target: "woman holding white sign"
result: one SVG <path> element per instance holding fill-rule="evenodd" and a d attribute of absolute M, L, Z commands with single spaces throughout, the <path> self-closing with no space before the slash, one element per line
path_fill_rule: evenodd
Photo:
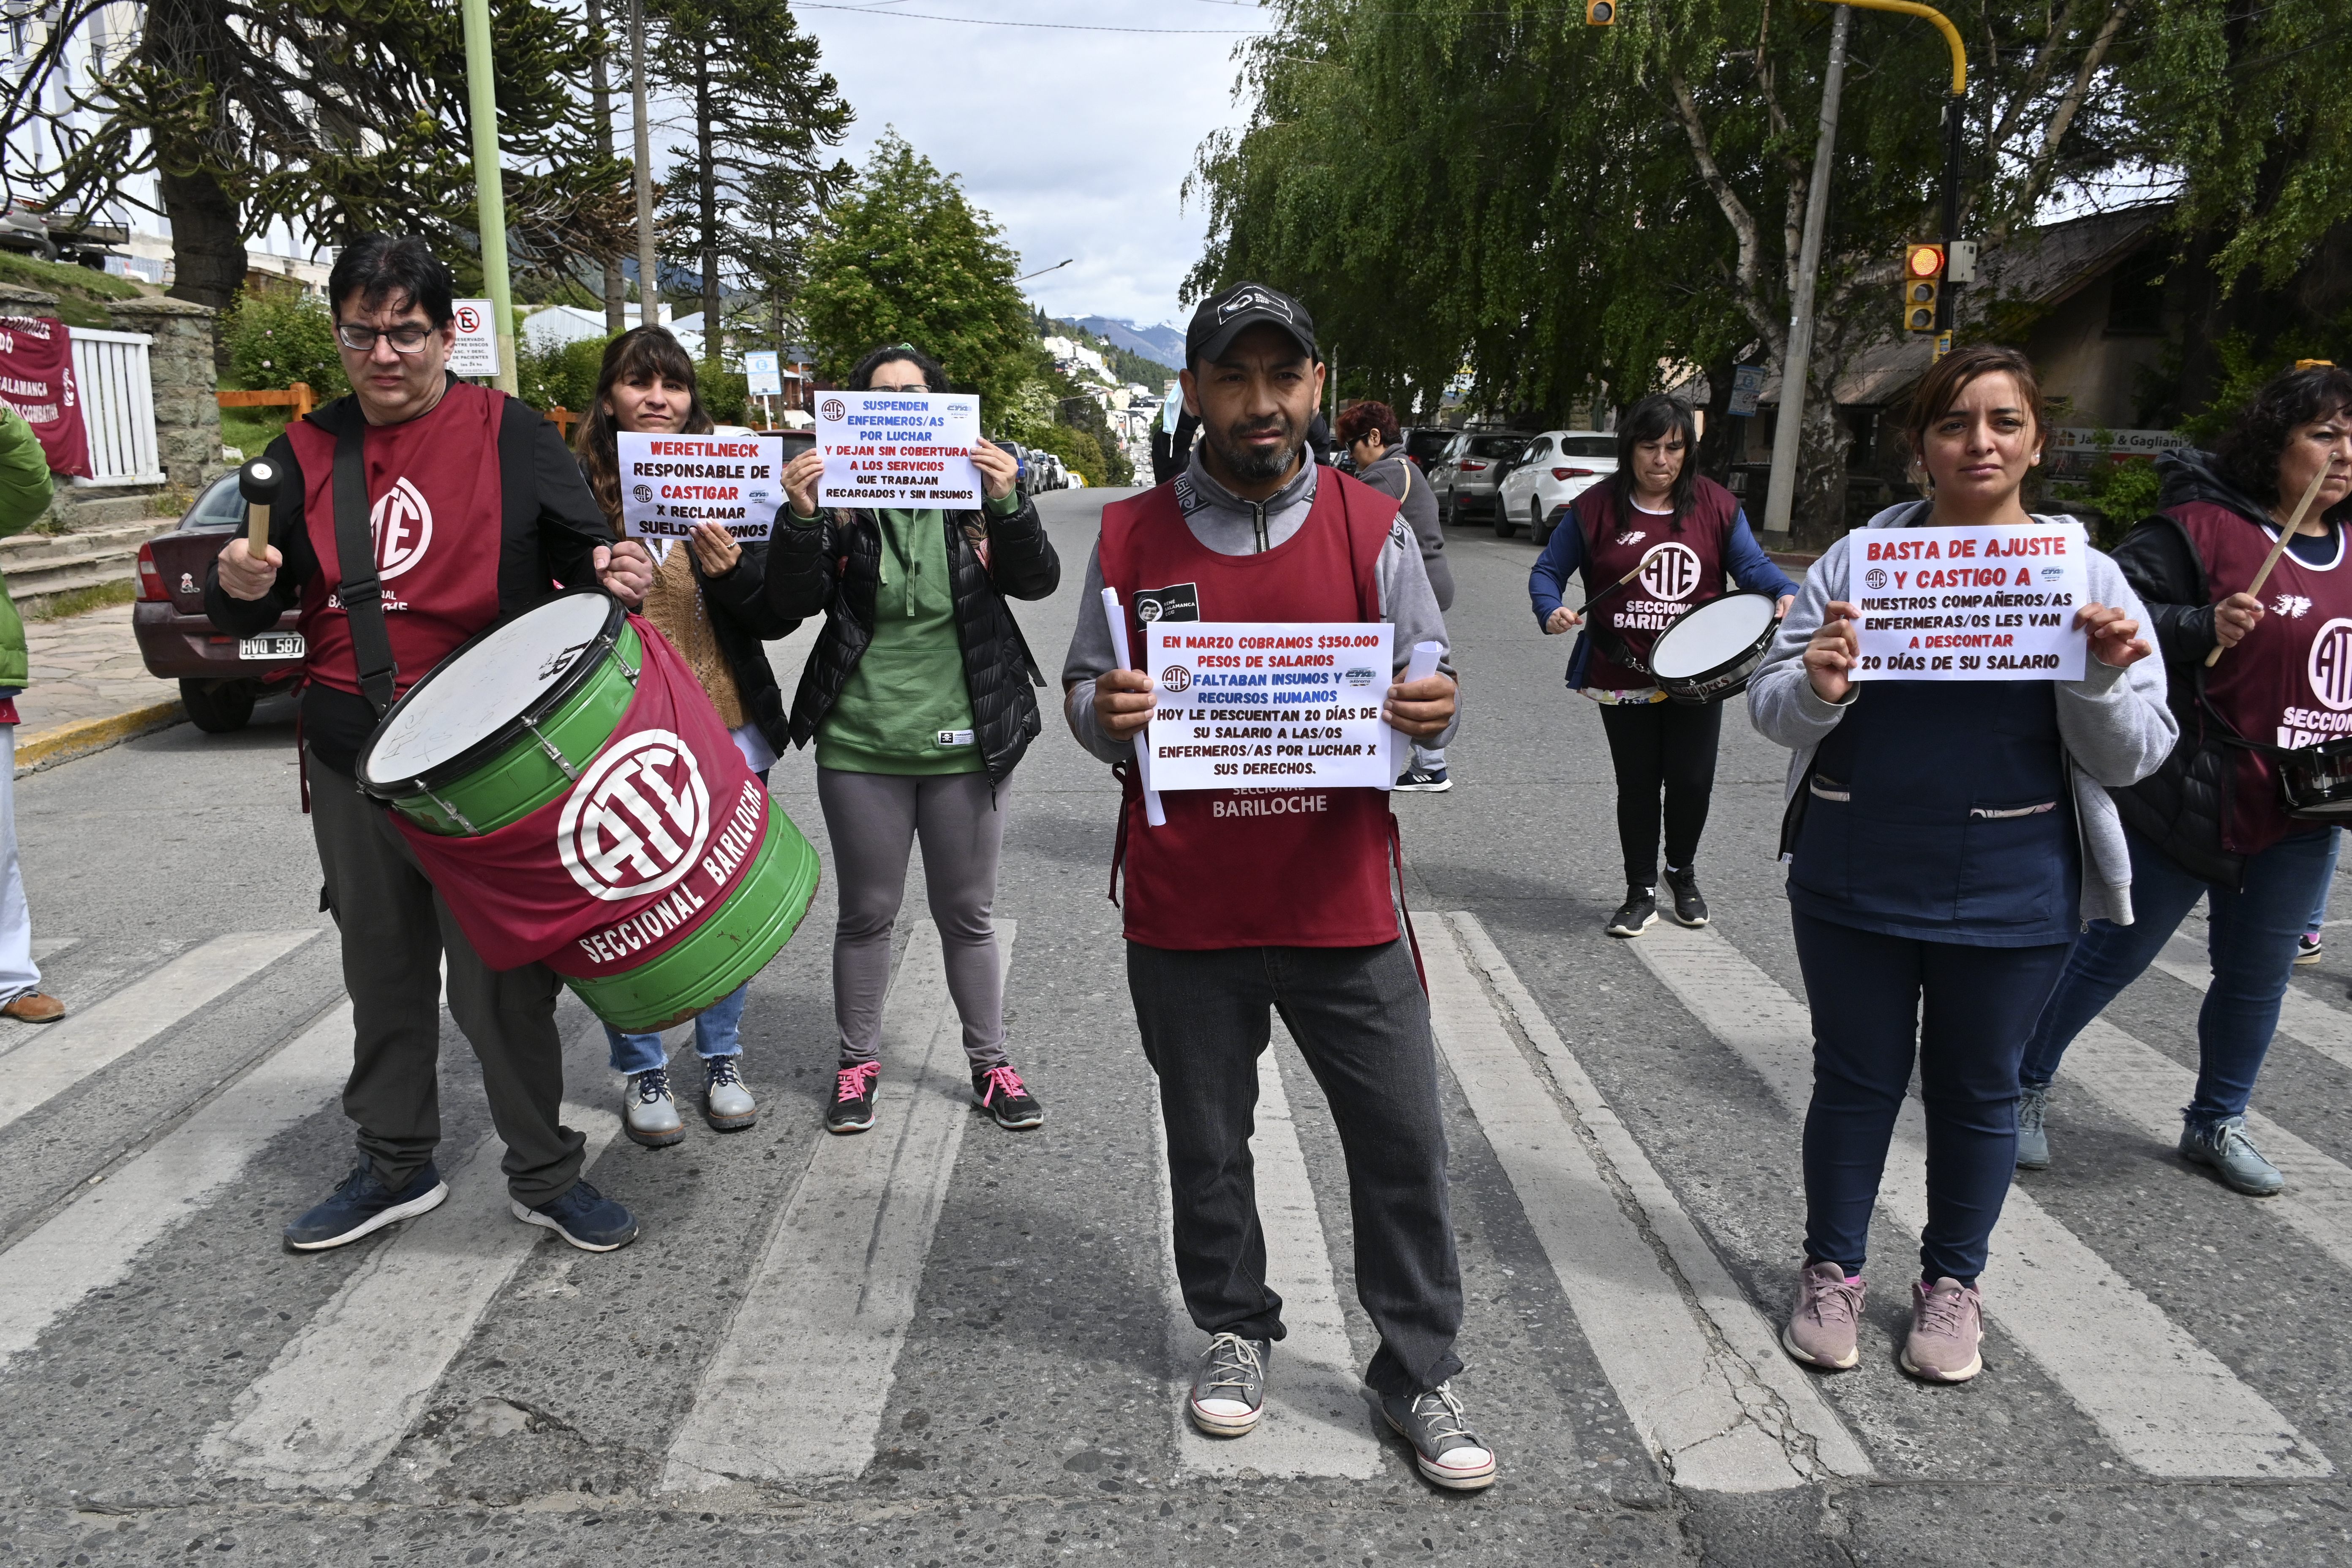
<path fill-rule="evenodd" d="M 797 623 L 778 617 L 765 601 L 765 545 L 738 542 L 723 526 L 706 521 L 685 541 L 645 540 L 659 564 L 641 611 L 687 659 L 751 769 L 764 783 L 787 736 L 781 694 L 762 642 L 788 635 Z M 699 401 L 692 361 L 667 329 L 648 325 L 613 339 L 603 357 L 595 395 L 573 443 L 583 475 L 617 534 L 624 531 L 616 432 L 708 435 L 714 424 Z M 607 1026 L 611 1068 L 629 1079 L 624 1100 L 624 1130 L 633 1141 L 651 1148 L 676 1144 L 687 1135 L 668 1080 L 666 1051 L 659 1034 L 625 1035 Z M 740 1131 L 755 1124 L 759 1110 L 740 1072 L 740 1025 L 749 982 L 695 1017 L 695 1044 L 705 1072 L 704 1116 L 715 1131 Z"/>
<path fill-rule="evenodd" d="M 1800 1362 L 1832 1370 L 1856 1364 L 1868 1229 L 1909 1078 L 1917 1064 L 1927 1121 L 1927 1212 L 1901 1366 L 1924 1381 L 1963 1382 L 1981 1370 L 1979 1280 L 2014 1166 L 2021 1055 L 2084 919 L 2130 920 L 2131 858 L 2107 788 L 2126 786 L 2157 769 L 2177 736 L 2137 599 L 2113 562 L 2089 548 L 2073 520 L 2030 515 L 2020 495 L 2047 438 L 2032 364 L 2012 350 L 1979 344 L 1938 361 L 1915 395 L 1905 432 L 1928 500 L 1886 509 L 1818 560 L 1749 689 L 1758 731 L 1792 750 L 1782 842 L 1797 952 L 1812 1005 L 1815 1084 L 1804 1127 L 1805 1259 L 1783 1345 Z M 1871 599 L 1873 616 L 1911 613 L 1962 574 L 1987 584 L 1982 605 L 1948 616 L 1948 626 L 2025 626 L 2032 616 L 2057 614 L 2084 639 L 2080 679 L 2034 678 L 2031 660 L 1977 657 L 1973 668 L 1866 670 L 1856 598 Z M 2086 604 L 2034 586 L 2067 576 L 2057 557 L 2084 552 Z M 1909 584 L 1856 559 L 1902 560 Z"/>
<path fill-rule="evenodd" d="M 1044 683 L 1005 600 L 1045 598 L 1059 584 L 1059 563 L 1033 503 L 1018 492 L 1016 459 L 984 439 L 970 453 L 984 494 L 980 510 L 871 509 L 818 510 L 825 453 L 812 448 L 785 469 L 789 521 L 780 520 L 772 549 L 771 599 L 781 615 L 827 617 L 793 701 L 790 736 L 796 746 L 816 742 L 818 792 L 830 837 L 840 902 L 833 964 L 840 1049 L 825 1128 L 837 1134 L 859 1133 L 874 1126 L 883 1005 L 889 980 L 892 934 L 915 839 L 922 843 L 929 908 L 942 943 L 950 992 L 958 1007 L 975 1099 L 1003 1128 L 1035 1128 L 1045 1113 L 1005 1054 L 1002 973 L 992 917 L 1009 776 L 1042 725 L 1034 687 Z M 872 352 L 851 373 L 849 390 L 918 397 L 948 390 L 942 367 L 909 344 Z"/>

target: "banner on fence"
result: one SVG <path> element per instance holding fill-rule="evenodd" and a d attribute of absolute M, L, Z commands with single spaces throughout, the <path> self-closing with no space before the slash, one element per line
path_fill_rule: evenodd
<path fill-rule="evenodd" d="M 54 473 L 86 478 L 93 477 L 80 395 L 74 377 L 68 328 L 57 318 L 0 317 L 0 397 L 26 419 L 40 440 L 48 466 Z"/>

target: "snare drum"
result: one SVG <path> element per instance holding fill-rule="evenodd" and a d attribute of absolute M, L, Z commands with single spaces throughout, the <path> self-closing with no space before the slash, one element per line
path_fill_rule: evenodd
<path fill-rule="evenodd" d="M 2275 763 L 2287 816 L 2294 819 L 2337 825 L 2352 824 L 2352 737 L 2322 742 L 2274 755 Z"/>
<path fill-rule="evenodd" d="M 1741 591 L 1705 601 L 1682 613 L 1661 632 L 1653 645 L 1649 663 L 1658 688 L 1675 701 L 1696 706 L 1721 700 L 1743 690 L 1769 647 L 1780 623 L 1773 596 Z"/>

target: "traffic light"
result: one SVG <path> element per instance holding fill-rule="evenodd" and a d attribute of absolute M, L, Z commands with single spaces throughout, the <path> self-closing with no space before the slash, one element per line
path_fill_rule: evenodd
<path fill-rule="evenodd" d="M 1937 331 L 1937 302 L 1947 262 L 1945 247 L 1941 244 L 1916 243 L 1906 245 L 1902 282 L 1903 297 L 1903 325 L 1906 331 L 1930 332 Z"/>
<path fill-rule="evenodd" d="M 1616 6 L 1612 0 L 1587 0 L 1585 10 L 1585 17 L 1587 26 L 1607 26 L 1614 25 Z"/>

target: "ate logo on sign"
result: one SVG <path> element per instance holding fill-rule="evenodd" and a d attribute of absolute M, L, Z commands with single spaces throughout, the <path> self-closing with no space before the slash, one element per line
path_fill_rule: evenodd
<path fill-rule="evenodd" d="M 399 575 L 419 563 L 430 545 L 433 529 L 433 514 L 422 493 L 404 475 L 374 503 L 369 518 L 375 543 L 379 578 L 387 580 Z"/>
<path fill-rule="evenodd" d="M 575 785 L 558 823 L 559 853 L 567 870 L 582 889 L 599 900 L 618 900 L 647 896 L 672 886 L 689 871 L 711 833 L 709 794 L 692 752 L 675 732 L 646 729 L 607 752 Z"/>
<path fill-rule="evenodd" d="M 1655 549 L 1643 564 L 1639 580 L 1651 595 L 1659 599 L 1678 601 L 1686 597 L 1700 585 L 1701 571 L 1698 555 L 1686 545 L 1670 542 Z"/>
<path fill-rule="evenodd" d="M 2352 619 L 2339 618 L 2329 620 L 2315 632 L 2307 659 L 2307 676 L 2314 696 L 2322 705 L 2334 711 L 2352 710 Z"/>

